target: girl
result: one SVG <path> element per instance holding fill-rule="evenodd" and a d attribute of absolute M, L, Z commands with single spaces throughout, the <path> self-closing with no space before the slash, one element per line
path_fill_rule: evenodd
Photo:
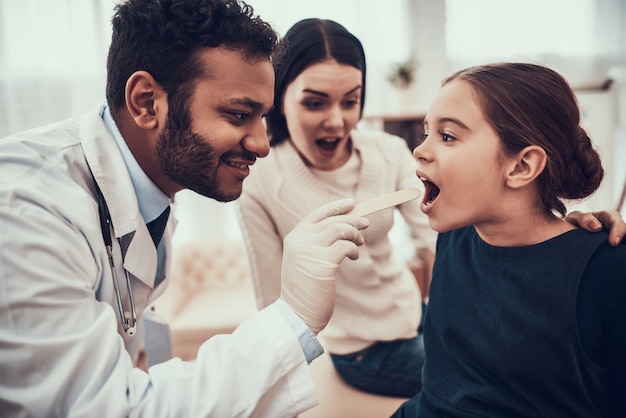
<path fill-rule="evenodd" d="M 573 91 L 559 74 L 543 66 L 519 63 L 504 63 L 465 69 L 448 78 L 432 104 L 425 121 L 426 140 L 413 152 L 420 165 L 416 175 L 425 183 L 426 192 L 421 207 L 434 230 L 440 232 L 425 328 L 425 359 L 422 393 L 402 406 L 394 416 L 584 417 L 601 416 L 626 416 L 626 274 L 626 245 L 610 247 L 605 233 L 594 234 L 578 229 L 564 220 L 564 199 L 582 199 L 595 192 L 604 174 L 599 157 L 580 122 L 580 113 Z"/>

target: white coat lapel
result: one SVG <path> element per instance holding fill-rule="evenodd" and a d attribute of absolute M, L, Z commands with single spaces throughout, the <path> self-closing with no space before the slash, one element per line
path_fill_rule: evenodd
<path fill-rule="evenodd" d="M 115 237 L 119 239 L 131 234 L 129 243 L 125 253 L 124 266 L 127 271 L 147 285 L 153 288 L 157 265 L 157 255 L 148 230 L 140 213 L 134 188 L 123 159 L 115 141 L 100 116 L 86 118 L 84 123 L 80 126 L 81 131 L 80 136 L 86 158 L 95 180 L 100 188 L 107 204 L 111 217 Z M 102 105 L 95 110 L 100 115 L 102 111 Z"/>

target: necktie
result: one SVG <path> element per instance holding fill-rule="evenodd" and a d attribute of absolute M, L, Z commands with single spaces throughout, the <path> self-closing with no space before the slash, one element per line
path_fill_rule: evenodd
<path fill-rule="evenodd" d="M 162 236 L 169 216 L 170 210 L 169 205 L 156 219 L 148 223 L 147 226 L 153 241 L 157 248 Z"/>

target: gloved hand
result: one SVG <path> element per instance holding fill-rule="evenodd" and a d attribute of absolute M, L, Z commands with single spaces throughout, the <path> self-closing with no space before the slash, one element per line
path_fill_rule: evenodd
<path fill-rule="evenodd" d="M 284 244 L 281 277 L 281 297 L 304 321 L 315 334 L 319 333 L 327 324 L 333 312 L 335 299 L 335 276 L 339 265 L 346 256 L 353 260 L 358 258 L 358 246 L 362 245 L 364 241 L 360 231 L 370 225 L 366 218 L 343 214 L 354 208 L 354 201 L 350 199 L 341 199 L 318 208 L 300 221 L 298 225 L 284 238 Z"/>

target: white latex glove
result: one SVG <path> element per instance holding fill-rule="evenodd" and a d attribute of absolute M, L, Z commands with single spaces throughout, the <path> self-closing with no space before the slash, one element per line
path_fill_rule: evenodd
<path fill-rule="evenodd" d="M 342 199 L 323 206 L 302 219 L 299 223 L 284 239 L 284 244 L 281 277 L 281 297 L 303 320 L 316 335 L 327 325 L 333 312 L 335 299 L 335 277 L 339 264 L 347 257 L 354 260 L 358 258 L 358 246 L 362 245 L 364 241 L 360 231 L 370 225 L 366 218 L 343 214 L 354 208 L 354 199 Z"/>

